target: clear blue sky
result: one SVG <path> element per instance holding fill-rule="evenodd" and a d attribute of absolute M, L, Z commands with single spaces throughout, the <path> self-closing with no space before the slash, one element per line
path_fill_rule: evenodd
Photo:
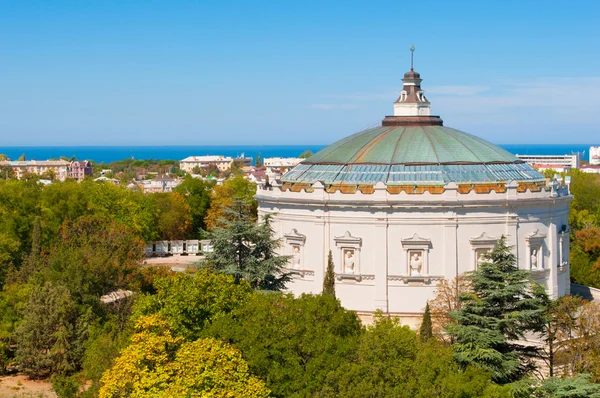
<path fill-rule="evenodd" d="M 415 69 L 420 72 L 433 113 L 443 117 L 445 124 L 483 137 L 497 143 L 600 143 L 600 1 L 339 1 L 108 1 L 48 1 L 4 0 L 0 2 L 0 145 L 162 145 L 203 144 L 326 144 L 379 122 L 384 116 L 392 113 L 392 105 L 401 87 L 402 74 L 409 69 L 410 45 L 415 44 Z"/>

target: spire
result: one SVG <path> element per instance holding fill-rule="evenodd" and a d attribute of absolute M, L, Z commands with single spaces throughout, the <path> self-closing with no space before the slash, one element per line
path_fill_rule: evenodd
<path fill-rule="evenodd" d="M 419 73 L 414 71 L 414 52 L 415 48 L 413 44 L 410 48 L 411 54 L 411 64 L 410 71 L 404 74 L 403 83 L 403 88 L 399 97 L 394 104 L 394 116 L 425 116 L 430 115 L 430 104 L 424 95 L 424 91 L 422 90 L 420 85 L 422 81 Z"/>

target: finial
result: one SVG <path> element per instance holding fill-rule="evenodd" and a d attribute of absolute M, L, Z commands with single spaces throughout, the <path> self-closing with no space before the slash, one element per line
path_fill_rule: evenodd
<path fill-rule="evenodd" d="M 414 51 L 415 49 L 414 45 L 411 45 L 410 49 L 411 53 L 411 69 L 409 70 L 414 71 L 413 65 L 414 55 Z"/>

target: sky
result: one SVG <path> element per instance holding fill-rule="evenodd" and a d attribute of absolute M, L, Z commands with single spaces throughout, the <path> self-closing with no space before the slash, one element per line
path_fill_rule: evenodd
<path fill-rule="evenodd" d="M 0 0 L 0 147 L 18 145 L 128 145 L 327 144 L 376 124 L 392 111 L 402 85 L 402 76 L 410 67 L 410 46 L 415 45 L 415 68 L 423 79 L 422 87 L 432 104 L 432 114 L 441 115 L 444 124 L 482 137 L 498 144 L 600 144 L 600 0 L 575 1 L 431 1 L 331 1 L 291 0 L 269 1 L 152 1 L 104 0 L 50 1 Z"/>

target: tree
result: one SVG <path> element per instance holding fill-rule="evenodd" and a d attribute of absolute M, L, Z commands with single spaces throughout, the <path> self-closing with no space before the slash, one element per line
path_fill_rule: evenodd
<path fill-rule="evenodd" d="M 261 153 L 258 153 L 255 159 L 255 163 L 256 167 L 262 167 L 263 165 L 262 156 L 261 158 Z"/>
<path fill-rule="evenodd" d="M 210 206 L 206 214 L 205 220 L 205 224 L 208 231 L 212 231 L 216 228 L 224 226 L 223 220 L 227 220 L 230 213 L 226 213 L 226 209 L 232 207 L 235 200 L 244 202 L 245 210 L 251 218 L 255 220 L 257 215 L 257 203 L 253 196 L 256 194 L 256 185 L 240 176 L 226 180 L 221 186 L 215 186 L 211 195 Z"/>
<path fill-rule="evenodd" d="M 139 264 L 143 256 L 143 243 L 135 234 L 124 225 L 98 217 L 81 217 L 77 221 L 65 223 L 60 231 L 58 241 L 51 248 L 45 260 L 45 266 L 42 272 L 45 280 L 65 286 L 78 303 L 86 302 L 94 306 L 99 297 L 119 288 L 127 288 L 139 271 Z"/>
<path fill-rule="evenodd" d="M 577 297 L 565 296 L 554 302 L 549 311 L 549 321 L 545 330 L 544 340 L 548 343 L 544 358 L 548 363 L 552 376 L 558 373 L 563 377 L 572 377 L 578 374 L 590 374 L 594 382 L 600 381 L 600 337 L 597 332 L 600 328 L 600 307 L 597 303 L 586 301 Z"/>
<path fill-rule="evenodd" d="M 313 154 L 313 152 L 309 150 L 307 150 L 303 152 L 299 155 L 299 158 L 304 159 L 306 159 L 312 156 Z"/>
<path fill-rule="evenodd" d="M 344 309 L 336 299 L 321 295 L 304 295 L 296 299 L 291 295 L 278 294 L 254 294 L 241 307 L 230 314 L 215 320 L 207 332 L 210 336 L 221 339 L 239 349 L 250 367 L 250 371 L 265 380 L 275 397 L 313 396 L 321 387 L 328 373 L 339 367 L 341 362 L 355 350 L 355 342 L 361 331 L 361 325 L 355 313 Z"/>
<path fill-rule="evenodd" d="M 27 160 L 26 157 L 25 153 L 24 153 L 16 160 L 21 161 L 25 161 Z"/>
<path fill-rule="evenodd" d="M 179 186 L 174 189 L 174 191 L 182 195 L 189 207 L 192 220 L 191 223 L 191 230 L 192 236 L 197 236 L 200 232 L 200 230 L 206 227 L 204 219 L 210 206 L 210 198 L 213 184 L 209 183 L 197 178 L 188 177 L 184 178 L 183 182 Z"/>
<path fill-rule="evenodd" d="M 425 342 L 432 338 L 433 336 L 432 322 L 430 308 L 429 304 L 427 301 L 424 314 L 422 323 L 420 327 L 419 333 L 420 341 Z"/>
<path fill-rule="evenodd" d="M 446 331 L 453 321 L 450 313 L 461 308 L 461 302 L 459 298 L 464 293 L 470 292 L 470 288 L 468 280 L 464 276 L 460 275 L 454 278 L 450 281 L 443 279 L 437 284 L 434 298 L 428 302 L 431 311 L 432 319 L 432 326 L 433 332 L 437 339 L 452 344 L 454 339 Z"/>
<path fill-rule="evenodd" d="M 191 209 L 183 195 L 178 192 L 173 192 L 169 193 L 156 193 L 151 196 L 156 203 L 157 217 L 157 235 L 160 240 L 181 240 L 190 238 L 192 233 L 192 218 Z"/>
<path fill-rule="evenodd" d="M 207 266 L 219 272 L 233 275 L 236 281 L 245 280 L 255 289 L 264 290 L 282 290 L 291 277 L 283 271 L 283 267 L 289 260 L 289 256 L 280 256 L 275 253 L 280 246 L 280 240 L 272 238 L 273 232 L 270 225 L 269 217 L 265 217 L 260 223 L 256 224 L 248 212 L 248 203 L 236 199 L 232 207 L 224 209 L 224 217 L 220 222 L 223 227 L 215 229 L 209 234 L 214 251 L 207 254 L 203 267 Z"/>
<path fill-rule="evenodd" d="M 419 342 L 418 335 L 407 326 L 402 326 L 397 318 L 384 316 L 380 313 L 375 315 L 373 325 L 368 326 L 360 336 L 358 345 L 347 360 L 340 360 L 339 366 L 333 371 L 328 373 L 326 381 L 315 396 L 340 396 L 352 398 L 373 397 L 471 397 L 479 396 L 494 397 L 508 397 L 508 391 L 492 384 L 487 372 L 471 367 L 461 371 L 453 360 L 451 348 L 443 345 L 433 339 L 426 343 Z"/>
<path fill-rule="evenodd" d="M 270 394 L 263 381 L 249 374 L 247 364 L 237 350 L 217 340 L 208 338 L 187 343 L 183 338 L 173 336 L 165 319 L 158 315 L 139 318 L 136 324 L 135 331 L 131 338 L 132 344 L 127 347 L 116 360 L 114 366 L 103 375 L 99 397 L 125 396 L 130 397 L 148 397 L 203 396 L 226 397 L 242 396 L 249 397 L 266 397 Z"/>
<path fill-rule="evenodd" d="M 7 155 L 3 154 L 0 154 L 0 161 L 8 161 L 8 159 Z"/>
<path fill-rule="evenodd" d="M 327 295 L 336 298 L 335 291 L 335 279 L 334 266 L 331 249 L 329 250 L 328 257 L 328 261 L 327 268 L 323 283 L 323 295 Z"/>
<path fill-rule="evenodd" d="M 214 273 L 207 270 L 202 270 L 194 275 L 185 275 L 179 274 L 158 279 L 155 283 L 157 293 L 153 295 L 144 295 L 136 301 L 133 311 L 133 320 L 146 315 L 159 314 L 168 320 L 172 332 L 189 340 L 193 340 L 200 337 L 204 328 L 216 319 L 225 315 L 236 309 L 249 299 L 252 293 L 250 286 L 244 282 L 236 284 L 232 276 Z"/>
<path fill-rule="evenodd" d="M 34 287 L 30 294 L 29 300 L 25 309 L 25 315 L 22 322 L 15 332 L 14 337 L 16 344 L 16 361 L 21 371 L 33 378 L 40 378 L 54 373 L 64 374 L 75 369 L 77 359 L 75 355 L 77 335 L 77 309 L 71 296 L 66 288 L 46 283 L 45 285 Z"/>
<path fill-rule="evenodd" d="M 526 332 L 540 333 L 543 329 L 548 298 L 544 288 L 528 281 L 529 271 L 517 269 L 515 256 L 506 244 L 506 239 L 503 235 L 492 252 L 485 254 L 485 261 L 480 264 L 477 270 L 467 276 L 473 291 L 460 296 L 461 308 L 450 314 L 457 324 L 451 325 L 448 331 L 454 338 L 454 357 L 463 368 L 470 365 L 477 366 L 492 373 L 492 379 L 499 384 L 509 383 L 517 380 L 535 368 L 531 358 L 536 350 L 514 342 L 524 338 Z"/>

